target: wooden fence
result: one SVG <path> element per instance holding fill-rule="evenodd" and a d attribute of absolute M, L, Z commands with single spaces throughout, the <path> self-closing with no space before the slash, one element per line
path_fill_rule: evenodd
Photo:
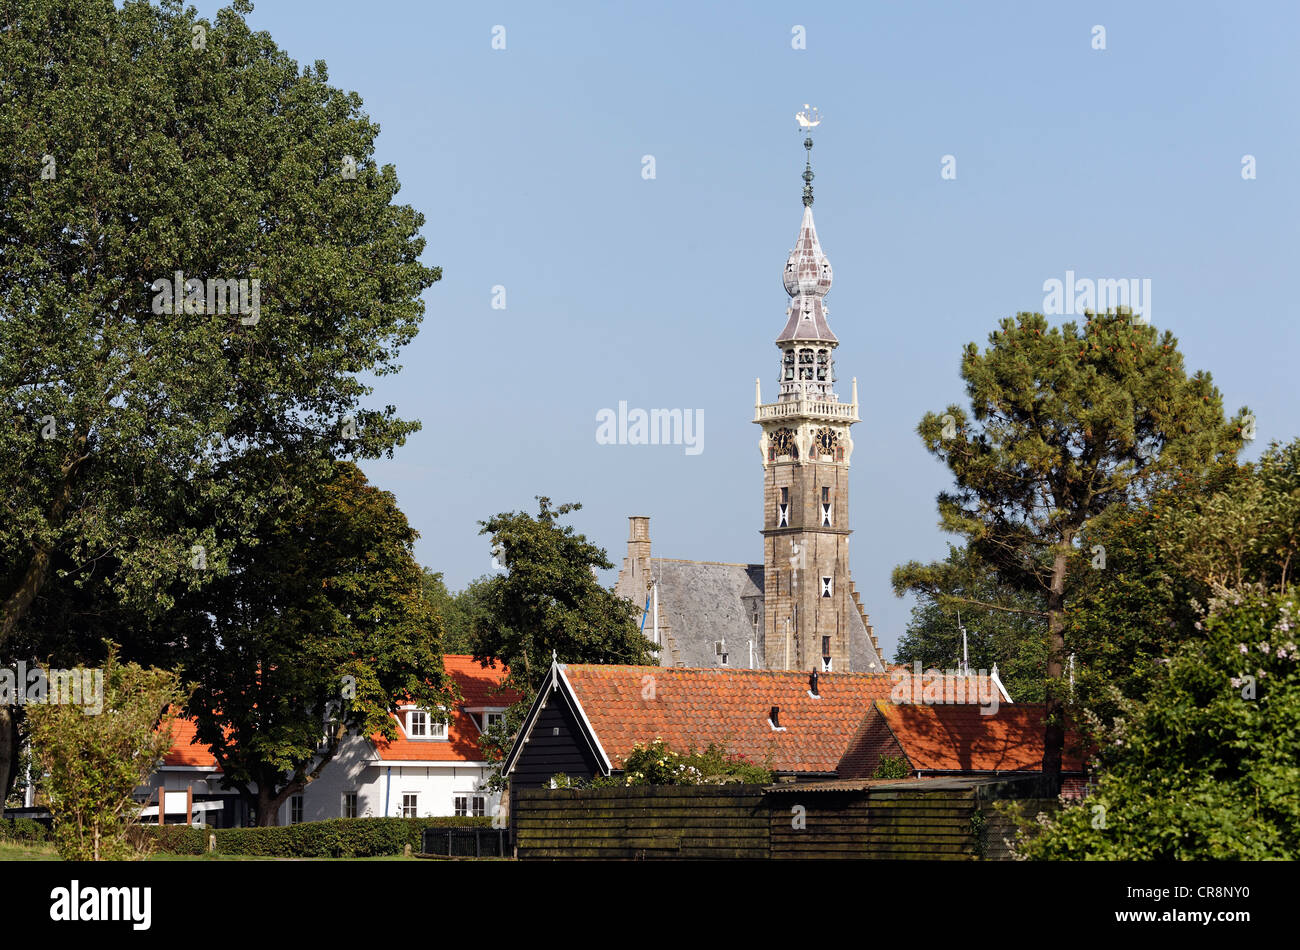
<path fill-rule="evenodd" d="M 662 786 L 569 790 L 517 790 L 514 796 L 513 841 L 520 859 L 743 859 L 968 860 L 1009 858 L 1010 822 L 991 806 L 996 799 L 1029 797 L 1028 786 L 1018 781 L 955 778 L 891 782 L 791 784 L 787 786 Z"/>
<path fill-rule="evenodd" d="M 573 790 L 519 790 L 514 793 L 512 822 L 517 856 L 522 859 L 767 859 L 769 852 L 769 818 L 762 785 L 730 785 L 726 786 L 642 786 Z"/>

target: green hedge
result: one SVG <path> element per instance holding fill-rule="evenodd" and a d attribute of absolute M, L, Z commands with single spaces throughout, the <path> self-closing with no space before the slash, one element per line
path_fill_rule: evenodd
<path fill-rule="evenodd" d="M 209 834 L 215 835 L 217 854 L 296 858 L 359 858 L 401 854 L 409 844 L 413 853 L 420 853 L 424 828 L 465 827 L 491 827 L 491 817 L 463 817 L 335 819 L 271 827 L 210 829 L 175 825 L 141 825 L 140 829 L 160 852 L 191 855 L 207 853 Z"/>
<path fill-rule="evenodd" d="M 42 842 L 51 840 L 50 832 L 45 825 L 28 818 L 18 818 L 14 819 L 0 819 L 0 840 L 6 840 L 24 842 Z"/>

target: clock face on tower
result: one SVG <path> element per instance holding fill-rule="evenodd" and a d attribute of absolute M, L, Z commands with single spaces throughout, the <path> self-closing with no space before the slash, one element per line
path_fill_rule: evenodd
<path fill-rule="evenodd" d="M 783 455 L 798 458 L 798 450 L 794 432 L 787 428 L 780 428 L 773 433 L 772 444 L 778 457 Z"/>
<path fill-rule="evenodd" d="M 815 436 L 815 443 L 821 453 L 828 454 L 832 454 L 838 443 L 838 439 L 834 430 L 828 427 L 819 428 Z"/>

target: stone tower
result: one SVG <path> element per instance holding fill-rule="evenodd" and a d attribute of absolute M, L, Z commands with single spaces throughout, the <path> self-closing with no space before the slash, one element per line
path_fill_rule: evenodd
<path fill-rule="evenodd" d="M 832 267 L 821 249 L 814 223 L 811 160 L 812 138 L 803 141 L 809 157 L 804 171 L 803 214 L 797 242 L 786 263 L 783 283 L 791 299 L 785 326 L 775 342 L 781 354 L 777 401 L 764 405 L 757 380 L 755 422 L 762 427 L 764 574 L 764 654 L 767 669 L 848 671 L 850 632 L 857 611 L 849 571 L 849 467 L 853 446 L 849 428 L 859 420 L 856 378 L 850 403 L 841 403 L 835 391 L 834 351 L 839 342 L 828 326 L 824 298 L 832 285 Z M 816 125 L 800 114 L 802 126 Z"/>

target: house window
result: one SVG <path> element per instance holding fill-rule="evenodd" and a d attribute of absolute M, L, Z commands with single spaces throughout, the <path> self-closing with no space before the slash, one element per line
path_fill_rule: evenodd
<path fill-rule="evenodd" d="M 461 794 L 454 797 L 454 812 L 456 816 L 461 817 L 472 815 L 476 817 L 482 817 L 486 815 L 486 796 Z"/>
<path fill-rule="evenodd" d="M 485 714 L 486 727 L 490 730 L 496 725 L 504 723 L 504 713 L 497 713 L 489 712 Z"/>
<path fill-rule="evenodd" d="M 290 797 L 290 824 L 303 823 L 303 813 L 304 809 L 303 796 L 301 794 Z"/>
<path fill-rule="evenodd" d="M 486 813 L 486 801 L 484 796 L 473 796 L 472 801 L 472 814 L 476 817 L 484 817 Z"/>
<path fill-rule="evenodd" d="M 436 721 L 424 710 L 412 710 L 407 713 L 407 734 L 410 739 L 447 739 L 447 723 Z"/>
<path fill-rule="evenodd" d="M 832 578 L 830 577 L 824 576 L 821 578 L 822 584 L 821 596 L 824 598 L 828 598 L 832 596 Z"/>
<path fill-rule="evenodd" d="M 418 793 L 403 793 L 402 798 L 401 813 L 401 817 L 408 818 L 418 817 Z"/>
<path fill-rule="evenodd" d="M 468 796 L 460 795 L 454 797 L 454 814 L 458 817 L 464 817 L 468 815 Z"/>
<path fill-rule="evenodd" d="M 355 792 L 346 792 L 342 794 L 341 813 L 341 817 L 346 818 L 354 818 L 358 817 L 358 794 Z"/>

